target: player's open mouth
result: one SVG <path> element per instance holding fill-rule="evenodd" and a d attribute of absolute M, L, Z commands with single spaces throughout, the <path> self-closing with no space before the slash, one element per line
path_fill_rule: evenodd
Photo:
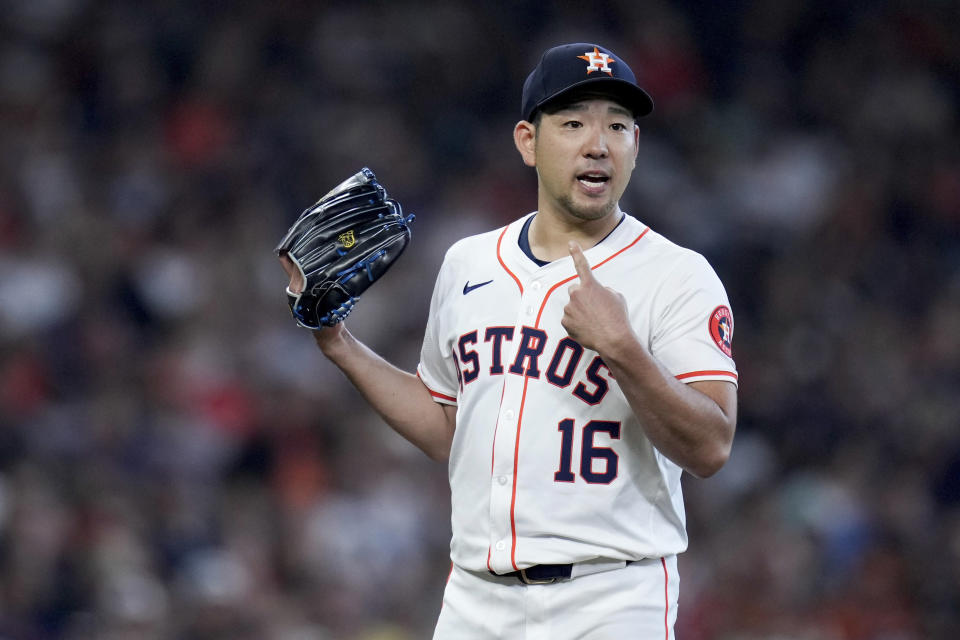
<path fill-rule="evenodd" d="M 578 182 L 590 191 L 595 191 L 603 188 L 610 178 L 605 174 L 597 172 L 589 172 L 578 175 L 577 178 Z"/>

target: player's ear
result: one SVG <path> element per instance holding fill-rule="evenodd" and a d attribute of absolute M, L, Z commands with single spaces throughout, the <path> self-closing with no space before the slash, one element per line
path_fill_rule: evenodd
<path fill-rule="evenodd" d="M 514 138 L 515 144 L 522 157 L 523 161 L 527 166 L 536 167 L 536 155 L 535 151 L 536 141 L 536 128 L 534 124 L 525 120 L 521 120 L 516 125 L 514 131 Z"/>
<path fill-rule="evenodd" d="M 631 172 L 636 166 L 636 160 L 638 156 L 639 148 L 640 129 L 638 125 L 634 122 L 634 151 L 633 156 L 631 159 L 631 167 L 630 165 Z"/>

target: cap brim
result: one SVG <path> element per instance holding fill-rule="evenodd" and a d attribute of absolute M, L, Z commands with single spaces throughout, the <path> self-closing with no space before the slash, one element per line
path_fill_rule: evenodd
<path fill-rule="evenodd" d="M 526 115 L 529 122 L 538 110 L 548 108 L 550 104 L 558 102 L 565 97 L 582 90 L 589 90 L 610 95 L 614 100 L 630 110 L 636 118 L 647 116 L 654 110 L 653 98 L 637 85 L 623 79 L 607 77 L 599 77 L 597 78 L 589 78 L 569 86 L 542 100 Z"/>

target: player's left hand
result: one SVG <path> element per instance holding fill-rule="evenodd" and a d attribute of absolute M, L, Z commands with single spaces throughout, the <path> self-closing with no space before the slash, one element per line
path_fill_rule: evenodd
<path fill-rule="evenodd" d="M 580 281 L 569 287 L 570 302 L 565 306 L 561 322 L 570 337 L 586 348 L 602 354 L 608 349 L 625 338 L 633 335 L 629 321 L 625 298 L 618 292 L 601 284 L 595 277 L 579 244 L 571 240 L 569 248 Z"/>
<path fill-rule="evenodd" d="M 296 293 L 300 293 L 304 290 L 305 280 L 303 275 L 286 253 L 278 256 L 282 266 L 289 278 L 289 282 L 288 287 L 291 292 Z"/>

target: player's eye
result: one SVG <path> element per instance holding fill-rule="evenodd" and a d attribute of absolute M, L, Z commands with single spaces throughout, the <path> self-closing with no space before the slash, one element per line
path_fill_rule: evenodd
<path fill-rule="evenodd" d="M 615 131 L 627 131 L 627 126 L 623 123 L 613 123 L 612 125 L 611 123 L 611 128 Z"/>
<path fill-rule="evenodd" d="M 581 122 L 579 121 L 574 120 L 570 120 L 570 121 L 565 122 L 563 126 L 567 128 L 571 128 L 575 129 L 579 128 L 583 126 Z"/>

